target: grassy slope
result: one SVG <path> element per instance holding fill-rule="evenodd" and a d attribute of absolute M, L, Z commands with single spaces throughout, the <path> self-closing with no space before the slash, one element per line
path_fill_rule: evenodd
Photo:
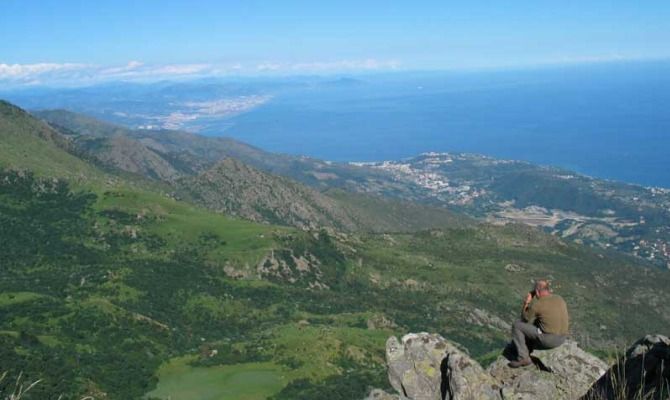
<path fill-rule="evenodd" d="M 81 153 L 71 140 L 49 125 L 21 109 L 0 99 L 0 168 L 24 170 L 28 170 L 39 176 L 65 178 L 74 186 L 93 190 L 100 193 L 111 188 L 134 188 L 134 190 L 145 190 L 161 192 L 166 191 L 166 186 L 158 182 L 148 181 L 137 175 L 128 173 L 114 168 L 109 168 L 96 162 L 89 155 Z"/>
<path fill-rule="evenodd" d="M 24 111 L 10 104 L 0 100 L 0 149 L 0 166 L 23 169 L 28 169 L 39 174 L 53 176 L 64 177 L 76 182 L 83 180 L 102 180 L 104 173 L 77 157 L 62 149 L 69 144 L 59 134 L 46 124 L 31 117 Z"/>
<path fill-rule="evenodd" d="M 90 117 L 65 110 L 57 109 L 59 110 L 48 110 L 38 111 L 33 114 L 55 126 L 62 127 L 66 129 L 75 131 L 79 134 L 96 137 L 105 137 L 125 134 L 125 129 L 121 127 L 112 124 L 108 124 Z"/>
<path fill-rule="evenodd" d="M 340 206 L 349 211 L 363 228 L 362 231 L 377 232 L 413 232 L 436 228 L 450 228 L 472 226 L 474 221 L 464 216 L 459 215 L 444 208 L 427 206 L 403 201 L 393 200 L 374 195 L 365 195 L 337 189 L 330 189 L 323 194 L 336 200 Z"/>
<path fill-rule="evenodd" d="M 196 206 L 169 198 L 156 193 L 125 188 L 117 191 L 106 191 L 93 206 L 97 211 L 112 210 L 136 216 L 140 215 L 144 218 L 155 219 L 145 227 L 149 233 L 158 235 L 166 241 L 166 245 L 173 246 L 188 244 L 197 244 L 199 235 L 208 232 L 218 236 L 220 241 L 226 243 L 226 254 L 238 256 L 242 262 L 251 262 L 258 261 L 263 253 L 272 247 L 273 242 L 270 237 L 273 232 L 282 232 L 285 228 L 260 225 L 241 220 L 232 219 L 220 214 L 214 214 Z M 216 257 L 217 253 L 213 253 L 211 257 Z"/>

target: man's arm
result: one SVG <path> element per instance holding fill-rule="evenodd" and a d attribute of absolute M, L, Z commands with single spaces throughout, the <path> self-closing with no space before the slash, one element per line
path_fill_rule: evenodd
<path fill-rule="evenodd" d="M 522 308 L 521 317 L 525 322 L 532 323 L 535 317 L 535 312 L 531 304 L 534 297 L 534 292 L 529 292 L 524 300 L 524 303 Z"/>

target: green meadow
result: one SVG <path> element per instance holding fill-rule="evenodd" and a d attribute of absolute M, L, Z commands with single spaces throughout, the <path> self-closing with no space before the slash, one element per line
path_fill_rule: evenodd
<path fill-rule="evenodd" d="M 157 374 L 159 381 L 156 389 L 147 394 L 146 399 L 177 400 L 263 400 L 279 391 L 288 383 L 286 375 L 278 365 L 269 362 L 257 363 L 248 363 L 232 365 L 223 365 L 208 367 L 194 367 L 188 364 L 194 360 L 192 356 L 173 358 L 160 367 Z"/>

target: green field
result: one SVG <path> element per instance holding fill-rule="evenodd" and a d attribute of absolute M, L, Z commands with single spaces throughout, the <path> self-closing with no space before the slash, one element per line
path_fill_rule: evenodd
<path fill-rule="evenodd" d="M 161 366 L 158 372 L 159 383 L 156 389 L 147 394 L 146 398 L 151 398 L 177 400 L 190 400 L 194 399 L 205 400 L 259 400 L 264 399 L 278 392 L 287 383 L 287 379 L 280 367 L 272 363 L 250 363 L 209 367 L 193 367 L 188 364 L 193 358 L 188 356 L 173 359 Z"/>
<path fill-rule="evenodd" d="M 31 301 L 43 297 L 38 294 L 30 292 L 6 292 L 4 293 L 0 293 L 0 307 L 11 306 L 17 304 Z"/>

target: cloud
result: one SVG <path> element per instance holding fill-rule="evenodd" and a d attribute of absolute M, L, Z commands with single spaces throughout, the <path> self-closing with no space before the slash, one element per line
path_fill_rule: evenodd
<path fill-rule="evenodd" d="M 167 65 L 156 67 L 147 71 L 149 74 L 162 75 L 188 75 L 197 74 L 201 73 L 206 72 L 212 68 L 212 64 L 177 64 L 173 65 Z"/>
<path fill-rule="evenodd" d="M 157 65 L 147 65 L 138 61 L 129 61 L 125 66 L 103 68 L 92 72 L 102 79 L 133 79 L 150 78 L 154 77 L 160 79 L 168 77 L 181 76 L 187 76 L 196 74 L 207 73 L 211 68 L 211 64 L 179 64 Z"/>
<path fill-rule="evenodd" d="M 114 80 L 139 80 L 164 79 L 212 74 L 220 74 L 226 71 L 214 71 L 211 64 L 179 64 L 147 65 L 142 62 L 134 60 L 123 65 L 117 66 L 103 66 L 92 64 L 68 63 L 52 63 L 12 64 L 0 63 L 0 82 L 18 86 L 41 83 L 54 84 L 83 84 Z"/>
<path fill-rule="evenodd" d="M 0 63 L 0 79 L 21 79 L 28 78 L 33 79 L 40 75 L 51 73 L 82 70 L 90 67 L 86 64 L 68 63 L 46 63 L 24 64 L 8 64 Z"/>
<path fill-rule="evenodd" d="M 121 65 L 103 65 L 72 63 L 0 64 L 0 82 L 8 86 L 22 86 L 40 84 L 63 85 L 78 85 L 117 80 L 154 80 L 196 77 L 235 75 L 310 73 L 323 73 L 396 69 L 400 65 L 398 61 L 390 60 L 379 60 L 370 58 L 359 60 L 347 60 L 300 62 L 293 63 L 269 61 L 256 64 L 250 64 L 244 65 L 238 62 L 226 64 L 195 63 L 189 64 L 146 64 L 140 61 L 134 60 Z"/>
<path fill-rule="evenodd" d="M 255 70 L 265 72 L 312 72 L 316 73 L 323 72 L 369 71 L 372 70 L 384 70 L 388 69 L 393 70 L 399 68 L 400 62 L 393 60 L 363 59 L 365 60 L 347 60 L 325 61 L 304 62 L 292 63 L 278 63 L 266 62 L 257 65 Z"/>
<path fill-rule="evenodd" d="M 366 59 L 364 60 L 345 60 L 329 62 L 321 62 L 299 63 L 293 64 L 291 67 L 292 70 L 327 71 L 334 70 L 368 70 L 391 69 L 396 69 L 401 65 L 397 60 L 382 61 L 374 59 Z"/>
<path fill-rule="evenodd" d="M 278 63 L 274 63 L 266 62 L 264 63 L 259 64 L 256 66 L 256 70 L 261 71 L 277 71 L 281 69 L 282 69 L 282 64 Z"/>
<path fill-rule="evenodd" d="M 139 81 L 153 81 L 167 79 L 183 79 L 203 77 L 304 74 L 308 73 L 319 74 L 397 70 L 404 65 L 399 60 L 387 59 L 366 58 L 364 59 L 329 60 L 290 62 L 271 60 L 255 63 L 250 62 L 166 64 L 148 64 L 135 60 L 119 65 L 101 65 L 78 63 L 45 63 L 18 64 L 0 63 L 0 84 L 5 88 L 35 85 L 52 85 L 56 86 L 85 85 L 118 80 Z M 624 61 L 645 60 L 645 57 L 635 57 L 614 53 L 566 57 L 557 57 L 533 63 L 505 65 L 494 67 L 481 66 L 481 68 L 499 68 L 518 67 L 526 65 L 534 66 L 564 64 L 577 64 Z M 461 69 L 471 69 L 477 66 L 463 67 Z"/>
<path fill-rule="evenodd" d="M 100 74 L 105 75 L 131 74 L 138 69 L 142 67 L 144 63 L 137 61 L 129 61 L 125 66 L 105 68 L 100 70 Z"/>

